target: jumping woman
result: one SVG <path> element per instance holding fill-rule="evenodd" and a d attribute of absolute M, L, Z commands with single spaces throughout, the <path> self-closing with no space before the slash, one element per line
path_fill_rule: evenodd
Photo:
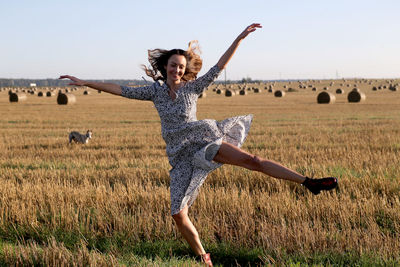
<path fill-rule="evenodd" d="M 171 213 L 179 230 L 190 246 L 206 265 L 212 266 L 210 255 L 206 253 L 200 241 L 198 233 L 188 216 L 188 209 L 193 203 L 201 186 L 209 173 L 224 164 L 229 164 L 239 166 L 266 174 L 275 178 L 289 180 L 305 186 L 314 194 L 319 194 L 321 190 L 331 190 L 337 186 L 337 179 L 333 177 L 317 179 L 310 179 L 273 161 L 261 158 L 240 149 L 248 133 L 252 119 L 252 115 L 237 116 L 220 121 L 209 119 L 197 121 L 196 114 L 197 102 L 198 98 L 217 77 L 226 66 L 241 42 L 251 33 L 262 27 L 259 23 L 255 23 L 247 27 L 236 39 L 215 65 L 204 75 L 197 79 L 197 75 L 203 65 L 197 50 L 196 42 L 190 42 L 187 50 L 175 49 L 169 50 L 157 49 L 148 51 L 148 56 L 151 67 L 144 66 L 145 73 L 156 82 L 149 86 L 134 88 L 107 83 L 100 83 L 85 81 L 69 75 L 60 76 L 60 80 L 66 78 L 71 80 L 70 85 L 84 86 L 129 98 L 152 101 L 160 117 L 162 129 L 162 136 L 166 143 L 166 151 L 171 167 L 170 178 Z"/>

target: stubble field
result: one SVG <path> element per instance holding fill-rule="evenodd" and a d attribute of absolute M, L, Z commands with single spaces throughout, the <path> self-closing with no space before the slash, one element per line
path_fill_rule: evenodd
<path fill-rule="evenodd" d="M 224 97 L 208 89 L 206 98 L 198 99 L 198 119 L 213 118 L 219 120 L 236 115 L 253 114 L 254 118 L 249 135 L 243 147 L 247 151 L 272 160 L 312 177 L 335 176 L 339 178 L 339 189 L 314 196 L 299 185 L 232 166 L 224 166 L 210 174 L 189 214 L 216 265 L 288 265 L 292 264 L 325 265 L 395 265 L 400 263 L 400 92 L 386 89 L 373 91 L 370 83 L 358 81 L 357 85 L 367 96 L 363 103 L 347 103 L 347 94 L 357 81 L 336 82 L 330 89 L 336 97 L 335 104 L 316 104 L 317 95 L 330 81 L 325 83 L 316 83 L 317 90 L 297 88 L 281 98 L 275 97 L 261 86 L 261 93 L 250 92 L 245 96 Z M 74 92 L 78 101 L 73 105 L 57 105 L 55 97 L 40 97 L 30 94 L 25 102 L 9 104 L 7 91 L 0 92 L 0 263 L 4 265 L 17 264 L 97 266 L 140 265 L 170 266 L 195 264 L 190 250 L 179 234 L 170 215 L 168 164 L 158 116 L 151 102 L 131 100 L 91 90 L 91 95 L 84 95 L 82 89 Z M 68 133 L 74 130 L 84 133 L 88 129 L 93 130 L 93 137 L 87 145 L 68 144 Z M 335 94 L 336 87 L 344 90 L 345 94 Z M 374 81 L 377 85 L 386 81 Z M 297 81 L 288 86 L 297 86 Z"/>

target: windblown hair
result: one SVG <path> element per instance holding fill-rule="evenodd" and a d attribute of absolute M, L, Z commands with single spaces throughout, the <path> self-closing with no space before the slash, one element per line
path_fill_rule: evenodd
<path fill-rule="evenodd" d="M 165 67 L 167 65 L 169 58 L 173 55 L 181 55 L 185 56 L 187 63 L 184 75 L 183 74 L 182 80 L 187 81 L 193 80 L 197 78 L 197 73 L 201 70 L 202 64 L 202 60 L 199 55 L 200 51 L 197 40 L 195 40 L 188 43 L 188 50 L 176 49 L 168 50 L 160 49 L 148 50 L 148 59 L 150 63 L 151 67 L 142 66 L 146 74 L 150 77 L 155 81 L 161 80 L 166 81 L 167 79 L 167 73 Z"/>

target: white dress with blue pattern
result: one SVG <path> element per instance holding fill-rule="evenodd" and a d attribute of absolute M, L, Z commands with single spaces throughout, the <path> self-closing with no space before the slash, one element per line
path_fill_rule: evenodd
<path fill-rule="evenodd" d="M 219 121 L 210 119 L 198 120 L 196 116 L 198 96 L 217 78 L 221 71 L 216 64 L 204 75 L 195 80 L 187 82 L 184 86 L 179 89 L 174 100 L 170 97 L 168 84 L 156 82 L 149 86 L 135 88 L 122 86 L 122 96 L 135 99 L 153 101 L 161 120 L 162 136 L 166 144 L 166 152 L 171 166 L 170 175 L 171 215 L 176 214 L 186 206 L 192 205 L 198 193 L 200 187 L 206 179 L 208 173 L 222 165 L 212 160 L 218 151 L 222 141 L 241 147 L 248 133 L 252 119 L 252 115 L 238 116 Z"/>

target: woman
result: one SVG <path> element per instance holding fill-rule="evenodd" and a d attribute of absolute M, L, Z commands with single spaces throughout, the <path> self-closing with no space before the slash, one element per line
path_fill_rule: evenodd
<path fill-rule="evenodd" d="M 161 119 L 162 135 L 166 143 L 166 150 L 171 167 L 170 174 L 171 212 L 178 228 L 193 250 L 207 265 L 212 266 L 209 254 L 205 252 L 199 238 L 198 233 L 188 216 L 188 209 L 196 198 L 199 189 L 209 172 L 219 167 L 223 164 L 230 164 L 261 172 L 276 178 L 289 180 L 303 185 L 313 193 L 318 194 L 322 190 L 331 190 L 337 186 L 337 178 L 310 179 L 275 162 L 258 157 L 240 149 L 247 135 L 252 119 L 252 115 L 238 116 L 221 121 L 207 120 L 198 121 L 196 117 L 196 106 L 198 97 L 219 75 L 231 58 L 242 40 L 262 25 L 256 23 L 249 26 L 239 35 L 219 60 L 217 64 L 204 75 L 196 79 L 202 65 L 202 61 L 196 51 L 195 42 L 191 42 L 187 51 L 179 49 L 167 50 L 156 49 L 149 51 L 149 58 L 151 69 L 144 67 L 146 74 L 156 82 L 149 86 L 134 88 L 105 83 L 87 82 L 68 75 L 60 76 L 60 79 L 68 78 L 73 81 L 69 85 L 85 86 L 130 98 L 153 101 Z"/>

